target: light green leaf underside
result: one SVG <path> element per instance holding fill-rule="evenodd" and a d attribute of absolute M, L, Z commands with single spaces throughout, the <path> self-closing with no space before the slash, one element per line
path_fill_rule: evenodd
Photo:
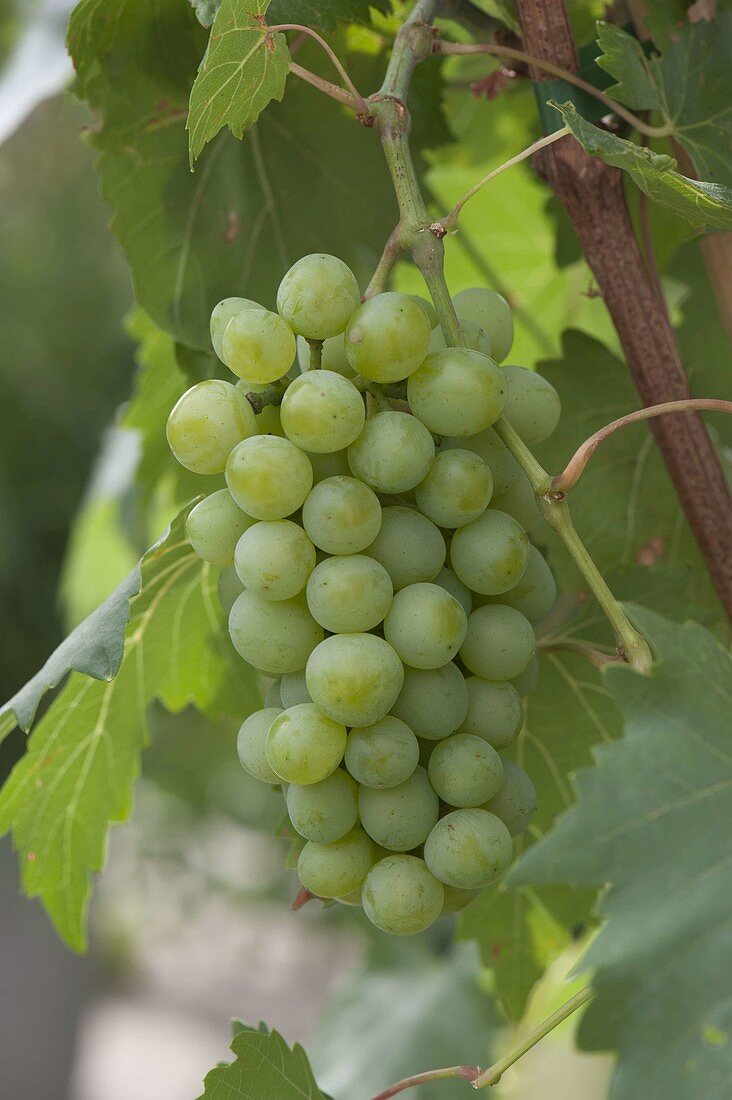
<path fill-rule="evenodd" d="M 198 1100 L 293 1100 L 325 1100 L 314 1078 L 305 1052 L 297 1043 L 291 1050 L 278 1032 L 246 1029 L 238 1031 L 230 1047 L 237 1059 L 229 1065 L 216 1067 L 206 1075 L 204 1092 Z"/>

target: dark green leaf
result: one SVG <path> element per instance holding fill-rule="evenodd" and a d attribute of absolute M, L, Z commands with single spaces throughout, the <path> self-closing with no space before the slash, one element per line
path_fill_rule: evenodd
<path fill-rule="evenodd" d="M 232 1064 L 216 1067 L 206 1075 L 204 1092 L 198 1100 L 272 1100 L 325 1100 L 324 1094 L 318 1088 L 304 1050 L 297 1043 L 291 1050 L 277 1031 L 267 1032 L 261 1024 L 258 1031 L 240 1024 L 230 1048 L 237 1058 Z"/>

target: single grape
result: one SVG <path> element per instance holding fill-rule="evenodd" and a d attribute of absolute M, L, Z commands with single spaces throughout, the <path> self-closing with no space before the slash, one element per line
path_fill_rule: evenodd
<path fill-rule="evenodd" d="M 433 330 L 439 325 L 439 321 L 437 313 L 431 301 L 417 294 L 409 294 L 408 297 L 419 305 L 424 311 Z"/>
<path fill-rule="evenodd" d="M 304 667 L 311 652 L 323 639 L 323 629 L 312 619 L 303 596 L 299 596 L 289 600 L 271 601 L 252 591 L 245 591 L 235 600 L 229 616 L 229 632 L 236 651 L 253 667 L 272 676 L 295 671 Z"/>
<path fill-rule="evenodd" d="M 485 510 L 491 498 L 493 483 L 490 470 L 479 456 L 469 450 L 449 449 L 437 455 L 426 477 L 416 488 L 415 499 L 420 510 L 439 527 L 454 528 L 463 526 L 478 518 Z"/>
<path fill-rule="evenodd" d="M 556 580 L 545 559 L 535 547 L 530 546 L 527 567 L 518 583 L 499 597 L 501 603 L 514 608 L 522 613 L 531 623 L 538 623 L 547 616 L 554 606 L 557 596 Z"/>
<path fill-rule="evenodd" d="M 442 450 L 454 448 L 470 450 L 479 455 L 490 469 L 493 477 L 493 491 L 494 497 L 505 492 L 522 471 L 495 431 L 491 427 L 471 437 L 448 438 L 442 440 Z"/>
<path fill-rule="evenodd" d="M 240 728 L 237 739 L 237 750 L 241 766 L 251 775 L 259 781 L 270 784 L 280 784 L 280 778 L 273 770 L 267 760 L 265 749 L 267 734 L 273 722 L 282 712 L 281 708 L 272 706 L 255 712 L 246 719 Z"/>
<path fill-rule="evenodd" d="M 393 935 L 410 935 L 423 931 L 432 925 L 441 914 L 444 902 L 444 888 L 429 871 L 424 861 L 415 856 L 399 854 L 382 859 L 370 870 L 363 887 L 362 896 L 363 907 L 367 917 L 378 928 Z"/>
<path fill-rule="evenodd" d="M 348 462 L 354 475 L 377 491 L 383 493 L 398 494 L 413 488 L 427 475 L 435 455 L 434 441 L 428 429 L 416 418 L 407 413 L 396 411 L 383 411 L 367 420 L 361 433 L 348 449 Z"/>
<path fill-rule="evenodd" d="M 517 836 L 527 828 L 538 805 L 537 793 L 533 783 L 528 774 L 520 767 L 510 761 L 505 761 L 503 765 L 504 769 L 504 781 L 500 790 L 487 802 L 483 808 L 498 817 L 506 826 L 512 836 Z"/>
<path fill-rule="evenodd" d="M 361 828 L 356 826 L 342 838 L 328 845 L 309 841 L 302 850 L 298 862 L 298 875 L 303 886 L 316 896 L 326 898 L 344 898 L 361 887 L 369 871 L 378 858 L 378 851 L 373 842 Z"/>
<path fill-rule="evenodd" d="M 354 555 L 328 557 L 315 567 L 307 584 L 307 600 L 311 613 L 317 622 L 331 633 L 366 633 L 382 622 L 392 604 L 393 588 L 389 575 L 382 565 L 370 557 Z"/>
<path fill-rule="evenodd" d="M 186 520 L 186 535 L 194 550 L 202 559 L 212 564 L 223 566 L 233 565 L 235 548 L 239 539 L 254 521 L 237 506 L 227 489 L 221 489 L 206 497 L 193 508 Z"/>
<path fill-rule="evenodd" d="M 511 862 L 513 849 L 510 833 L 502 821 L 493 814 L 480 807 L 453 810 L 438 821 L 425 842 L 424 855 L 427 866 L 440 882 L 463 889 L 478 889 L 491 884 L 504 872 Z"/>
<path fill-rule="evenodd" d="M 524 616 L 513 608 L 498 604 L 477 608 L 469 617 L 466 638 L 460 650 L 460 657 L 470 671 L 487 680 L 502 681 L 509 680 L 523 672 L 536 649 L 536 640 L 532 626 Z"/>
<path fill-rule="evenodd" d="M 467 890 L 443 884 L 444 894 L 444 901 L 442 911 L 442 915 L 454 914 L 459 912 L 466 908 L 479 894 L 479 890 L 475 889 L 471 890 Z"/>
<path fill-rule="evenodd" d="M 432 670 L 405 669 L 403 688 L 391 709 L 392 713 L 403 721 L 421 738 L 428 740 L 439 740 L 454 732 L 464 722 L 468 705 L 468 691 L 462 673 L 453 662 Z"/>
<path fill-rule="evenodd" d="M 341 333 L 322 342 L 321 357 L 321 368 L 344 376 L 350 379 L 354 377 L 354 373 L 348 361 L 345 351 L 345 334 Z M 298 364 L 303 374 L 311 369 L 311 348 L 305 337 L 297 336 L 297 354 Z"/>
<path fill-rule="evenodd" d="M 272 722 L 266 738 L 266 755 L 268 763 L 280 778 L 291 784 L 304 785 L 319 783 L 333 773 L 343 759 L 346 743 L 346 731 L 344 726 L 328 717 L 313 703 L 303 703 L 285 710 Z"/>
<path fill-rule="evenodd" d="M 438 743 L 430 757 L 428 772 L 431 784 L 438 796 L 449 805 L 460 808 L 480 806 L 498 792 L 503 782 L 503 764 L 495 749 L 481 737 L 460 733 L 456 733 Z"/>
<path fill-rule="evenodd" d="M 228 616 L 235 601 L 244 590 L 234 567 L 221 568 L 217 582 L 217 592 L 220 604 L 224 612 Z"/>
<path fill-rule="evenodd" d="M 506 385 L 502 371 L 490 357 L 467 348 L 450 348 L 429 355 L 408 381 L 407 395 L 411 411 L 435 434 L 462 437 L 480 432 L 492 425 L 500 416 L 504 405 Z"/>
<path fill-rule="evenodd" d="M 487 332 L 478 324 L 470 319 L 459 318 L 461 330 L 466 346 L 492 358 L 492 341 Z M 448 346 L 444 334 L 440 328 L 435 328 L 430 341 L 429 353 L 443 350 Z"/>
<path fill-rule="evenodd" d="M 497 750 L 507 747 L 515 738 L 523 727 L 524 713 L 520 696 L 513 684 L 505 681 L 490 681 L 477 676 L 471 676 L 466 680 L 469 698 L 467 714 L 459 732 L 475 735 L 484 739 Z"/>
<path fill-rule="evenodd" d="M 360 291 L 354 274 L 344 262 L 335 256 L 324 254 L 312 254 L 301 258 L 286 273 L 280 284 L 277 295 L 277 309 L 296 334 L 312 340 L 323 340 L 334 337 L 343 332 L 349 319 L 360 304 Z"/>
<path fill-rule="evenodd" d="M 306 684 L 313 699 L 330 718 L 350 726 L 368 726 L 378 721 L 390 711 L 402 686 L 404 675 L 402 663 L 390 645 L 381 638 L 367 633 L 335 634 L 319 644 L 308 659 L 306 667 Z"/>
<path fill-rule="evenodd" d="M 229 297 L 219 302 L 213 309 L 210 320 L 210 331 L 212 344 L 217 357 L 223 360 L 222 351 L 222 343 L 225 330 L 232 318 L 241 312 L 251 309 L 265 309 L 260 304 L 250 299 L 237 297 Z"/>
<path fill-rule="evenodd" d="M 443 588 L 459 602 L 468 616 L 472 610 L 473 599 L 471 592 L 459 579 L 453 571 L 445 567 L 443 567 L 434 579 L 433 583 Z"/>
<path fill-rule="evenodd" d="M 418 669 L 434 669 L 443 666 L 456 655 L 466 635 L 468 621 L 464 610 L 458 601 L 439 585 L 427 583 L 418 583 L 404 588 L 396 593 L 391 607 L 384 621 L 384 636 L 405 664 Z"/>
<path fill-rule="evenodd" d="M 312 468 L 306 455 L 288 440 L 273 436 L 255 436 L 237 445 L 232 451 L 227 462 L 225 475 L 228 488 L 237 504 L 250 515 L 261 520 L 276 520 L 285 518 L 300 508 L 311 489 L 313 478 Z"/>
<path fill-rule="evenodd" d="M 284 709 L 284 705 L 282 701 L 281 690 L 281 679 L 274 679 L 267 688 L 264 697 L 264 704 L 265 708 L 275 707 L 279 710 Z"/>
<path fill-rule="evenodd" d="M 484 514 L 468 525 L 457 529 L 453 537 L 450 550 L 451 566 L 459 578 L 473 591 L 486 595 L 497 595 L 507 591 L 519 582 L 527 568 L 529 553 L 528 537 L 522 527 L 511 517 L 497 510 L 489 509 Z"/>
<path fill-rule="evenodd" d="M 375 539 L 367 548 L 368 555 L 382 564 L 391 578 L 395 591 L 411 584 L 434 579 L 444 564 L 447 551 L 443 536 L 433 523 L 414 509 L 398 506 L 388 506 L 383 509 L 381 529 Z"/>
<path fill-rule="evenodd" d="M 288 324 L 277 314 L 264 309 L 254 310 L 241 311 L 231 319 L 224 332 L 222 343 L 222 358 L 227 367 L 237 376 L 260 384 L 272 382 L 284 376 L 290 369 L 296 356 L 296 343 L 294 334 Z"/>
<path fill-rule="evenodd" d="M 370 726 L 354 728 L 349 734 L 345 754 L 346 767 L 355 780 L 364 787 L 379 788 L 395 787 L 408 779 L 414 772 L 419 760 L 419 746 L 416 736 L 406 724 L 392 715 L 388 715 L 380 721 Z"/>
<path fill-rule="evenodd" d="M 305 668 L 296 671 L 284 674 L 280 682 L 280 693 L 283 707 L 287 709 L 296 705 L 312 701 L 305 682 Z"/>
<path fill-rule="evenodd" d="M 427 772 L 421 767 L 416 767 L 410 777 L 398 785 L 387 788 L 359 787 L 358 804 L 362 826 L 372 839 L 382 847 L 392 851 L 408 851 L 423 843 L 438 819 L 439 809 L 439 800 L 430 783 Z"/>
<path fill-rule="evenodd" d="M 507 366 L 503 368 L 507 381 L 507 391 L 504 416 L 527 445 L 541 442 L 550 436 L 556 428 L 561 414 L 561 404 L 559 396 L 553 385 L 535 371 L 518 366 Z"/>
<path fill-rule="evenodd" d="M 485 288 L 469 288 L 458 293 L 453 300 L 456 311 L 461 319 L 473 321 L 486 331 L 491 341 L 493 350 L 493 358 L 500 363 L 506 358 L 513 342 L 514 331 L 513 320 L 509 304 L 499 293 Z"/>
<path fill-rule="evenodd" d="M 524 473 L 521 473 L 514 479 L 505 492 L 492 498 L 491 507 L 510 515 L 521 525 L 530 537 L 535 537 L 541 533 L 545 521 L 539 509 L 534 492 L 528 479 Z"/>
<path fill-rule="evenodd" d="M 225 468 L 230 452 L 239 442 L 256 433 L 256 419 L 250 404 L 230 383 L 216 379 L 209 379 L 194 385 L 181 396 L 170 413 L 166 430 L 168 443 L 174 456 L 181 465 L 194 473 L 203 474 L 221 473 Z"/>
<path fill-rule="evenodd" d="M 382 521 L 382 510 L 378 498 L 369 487 L 352 477 L 331 477 L 317 484 L 308 495 L 303 507 L 303 524 L 311 540 L 326 553 L 336 555 L 349 555 L 363 550 L 377 537 Z"/>
<path fill-rule="evenodd" d="M 422 306 L 407 295 L 393 292 L 386 292 L 369 299 L 362 303 L 350 319 L 346 331 L 345 347 L 347 356 L 354 371 L 366 378 L 379 383 L 390 383 L 406 378 L 417 369 L 426 356 L 431 333 L 430 323 Z"/>
<path fill-rule="evenodd" d="M 344 836 L 358 823 L 357 784 L 346 772 L 339 768 L 318 783 L 307 785 L 291 784 L 288 788 L 286 799 L 288 815 L 295 830 L 308 840 L 324 844 L 330 844 Z"/>
<path fill-rule="evenodd" d="M 302 592 L 315 566 L 316 558 L 315 548 L 301 527 L 290 520 L 257 522 L 245 532 L 237 543 L 235 553 L 235 566 L 240 579 L 246 588 L 268 599 L 277 601 L 290 598 Z"/>
<path fill-rule="evenodd" d="M 312 452 L 307 454 L 313 469 L 314 485 L 329 478 L 340 476 L 351 477 L 351 470 L 348 462 L 347 451 L 339 451 L 332 453 L 318 453 Z"/>
<path fill-rule="evenodd" d="M 536 688 L 538 684 L 540 672 L 540 662 L 537 654 L 534 653 L 524 671 L 518 676 L 513 678 L 511 682 L 518 692 L 520 696 L 524 697 L 531 694 Z"/>
<path fill-rule="evenodd" d="M 365 421 L 365 410 L 363 396 L 350 381 L 337 373 L 321 369 L 302 374 L 288 385 L 280 407 L 281 422 L 286 435 L 296 445 L 309 452 L 328 453 L 344 449 L 359 436 Z"/>

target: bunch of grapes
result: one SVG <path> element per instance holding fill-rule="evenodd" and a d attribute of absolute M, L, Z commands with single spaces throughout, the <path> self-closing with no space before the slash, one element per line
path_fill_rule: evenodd
<path fill-rule="evenodd" d="M 510 308 L 500 295 L 485 289 L 464 290 L 453 300 L 468 346 L 448 348 L 429 302 L 391 291 L 363 301 L 352 271 L 336 257 L 312 254 L 296 262 L 279 285 L 276 314 L 245 298 L 228 298 L 215 307 L 210 324 L 214 350 L 239 381 L 205 380 L 187 391 L 170 414 L 167 437 L 176 459 L 197 474 L 225 474 L 226 485 L 199 502 L 188 517 L 187 534 L 198 555 L 222 568 L 219 590 L 234 648 L 251 666 L 272 678 L 263 709 L 245 719 L 237 739 L 240 764 L 259 781 L 281 787 L 292 827 L 303 840 L 297 868 L 303 888 L 316 896 L 362 907 L 374 925 L 396 935 L 416 933 L 464 905 L 505 871 L 512 857 L 512 838 L 527 828 L 537 802 L 530 776 L 499 754 L 516 739 L 523 725 L 523 698 L 537 677 L 534 625 L 548 613 L 556 599 L 555 579 L 530 539 L 542 522 L 529 482 L 491 426 L 503 415 L 527 444 L 550 435 L 561 413 L 557 393 L 542 376 L 518 366 L 500 367 L 513 341 Z"/>

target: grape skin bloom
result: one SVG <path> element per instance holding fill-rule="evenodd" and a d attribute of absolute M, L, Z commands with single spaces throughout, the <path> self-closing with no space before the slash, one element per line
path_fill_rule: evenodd
<path fill-rule="evenodd" d="M 482 738 L 466 734 L 456 733 L 436 745 L 429 762 L 428 772 L 432 786 L 441 799 L 449 805 L 458 808 L 477 807 L 497 794 L 504 781 L 503 764 L 497 752 Z"/>
<path fill-rule="evenodd" d="M 315 548 L 301 527 L 290 520 L 261 521 L 250 527 L 239 539 L 235 552 L 235 564 L 238 576 L 246 588 L 253 591 L 270 600 L 280 600 L 292 598 L 302 592 L 315 566 L 316 558 Z"/>
<path fill-rule="evenodd" d="M 362 395 L 350 381 L 337 373 L 320 369 L 301 375 L 290 383 L 281 403 L 280 418 L 283 430 L 288 439 L 305 451 L 329 453 L 345 449 L 358 437 L 364 427 L 365 409 Z"/>
<path fill-rule="evenodd" d="M 229 614 L 229 633 L 235 648 L 245 661 L 264 673 L 276 676 L 303 668 L 312 652 L 323 639 L 323 630 L 312 617 L 302 596 L 287 600 L 273 601 L 247 589 L 235 601 Z"/>
<path fill-rule="evenodd" d="M 381 623 L 391 607 L 393 598 L 393 586 L 389 575 L 381 564 L 366 555 L 331 556 L 316 566 L 307 583 L 307 600 L 311 613 L 317 622 L 331 633 L 361 633 L 369 631 Z"/>
<path fill-rule="evenodd" d="M 321 642 L 312 652 L 306 664 L 306 684 L 312 698 L 330 717 L 350 727 L 371 725 L 386 716 L 394 704 L 401 689 L 404 678 L 404 668 L 393 648 L 383 639 L 367 633 L 333 635 Z"/>
<path fill-rule="evenodd" d="M 428 429 L 411 414 L 395 411 L 383 411 L 368 419 L 361 433 L 348 449 L 348 463 L 353 474 L 378 492 L 391 494 L 404 492 L 413 488 L 427 476 L 435 453 L 434 441 Z"/>
<path fill-rule="evenodd" d="M 305 500 L 303 510 L 303 525 L 310 539 L 322 550 L 331 555 L 346 555 L 363 551 L 379 533 L 382 522 L 382 510 L 378 498 L 369 487 L 353 478 L 336 476 L 328 478 L 316 485 Z"/>
<path fill-rule="evenodd" d="M 458 601 L 439 585 L 426 583 L 419 583 L 402 588 L 395 596 L 390 609 L 384 621 L 384 636 L 405 664 L 411 667 L 423 669 L 434 669 L 443 666 L 456 655 L 466 636 L 468 620 L 464 610 Z"/>
<path fill-rule="evenodd" d="M 276 717 L 269 729 L 266 740 L 266 757 L 271 768 L 281 779 L 291 784 L 304 785 L 320 783 L 333 773 L 342 761 L 346 744 L 346 728 L 331 719 L 311 703 L 304 703 L 288 709 Z"/>
<path fill-rule="evenodd" d="M 496 363 L 487 356 L 467 348 L 449 348 L 429 355 L 408 381 L 407 396 L 412 412 L 435 434 L 449 436 L 469 436 L 482 431 L 498 420 L 504 407 L 506 388 L 505 377 Z"/>
<path fill-rule="evenodd" d="M 358 797 L 359 812 L 363 828 L 378 845 L 389 850 L 410 851 L 424 842 L 437 821 L 439 812 L 439 800 L 424 768 L 418 766 L 409 778 L 400 784 L 387 788 L 360 787 Z"/>
<path fill-rule="evenodd" d="M 376 927 L 393 935 L 411 935 L 425 930 L 435 922 L 442 912 L 444 903 L 444 887 L 429 871 L 424 861 L 412 855 L 393 855 L 380 860 L 369 872 L 362 890 L 362 902 L 367 917 Z"/>
<path fill-rule="evenodd" d="M 343 332 L 350 317 L 360 304 L 360 292 L 356 278 L 350 268 L 339 258 L 326 254 L 311 254 L 300 259 L 292 266 L 281 281 L 277 295 L 277 309 L 296 334 L 311 340 L 323 340 L 334 337 Z"/>
<path fill-rule="evenodd" d="M 349 772 L 361 786 L 376 788 L 390 788 L 406 781 L 414 772 L 419 761 L 419 744 L 413 731 L 403 722 L 391 714 L 371 726 L 353 728 L 349 734 L 345 754 L 345 763 Z"/>
<path fill-rule="evenodd" d="M 505 824 L 493 814 L 481 808 L 455 809 L 439 820 L 425 842 L 424 856 L 427 866 L 435 877 L 445 884 L 463 889 L 478 889 L 489 885 L 497 880 L 510 863 L 513 851 L 511 836 Z"/>

